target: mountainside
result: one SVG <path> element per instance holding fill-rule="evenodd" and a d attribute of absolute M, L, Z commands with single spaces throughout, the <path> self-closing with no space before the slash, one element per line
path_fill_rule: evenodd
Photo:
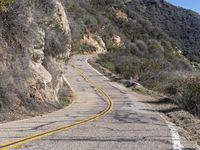
<path fill-rule="evenodd" d="M 194 61 L 200 62 L 200 15 L 190 10 L 188 10 L 178 7 L 172 5 L 162 0 L 159 2 L 155 2 L 146 0 L 144 1 L 140 1 L 140 3 L 143 7 L 143 10 L 141 7 L 139 14 L 150 21 L 152 25 L 156 26 L 160 28 L 170 37 L 172 42 L 178 47 L 182 50 L 184 55 L 191 60 Z M 134 7 L 135 4 L 130 5 Z"/>
<path fill-rule="evenodd" d="M 70 19 L 70 24 L 72 31 L 72 36 L 73 40 L 71 49 L 79 52 L 94 51 L 95 47 L 90 44 L 81 41 L 86 40 L 85 36 L 98 42 L 98 36 L 102 39 L 108 53 L 102 57 L 105 63 L 101 65 L 105 65 L 115 72 L 121 74 L 126 78 L 132 77 L 137 78 L 141 81 L 147 81 L 152 85 L 148 80 L 155 78 L 158 74 L 165 74 L 167 72 L 172 73 L 172 76 L 176 75 L 175 70 L 179 74 L 183 71 L 189 72 L 195 69 L 190 64 L 190 63 L 182 53 L 182 50 L 178 43 L 166 32 L 158 26 L 155 26 L 144 14 L 145 4 L 152 8 L 156 5 L 170 5 L 163 1 L 157 1 L 153 0 L 144 2 L 135 0 L 129 1 L 117 0 L 119 1 L 107 0 L 93 0 L 91 3 L 89 0 L 81 1 L 63 0 L 67 12 Z M 155 17 L 153 14 L 151 18 Z"/>
<path fill-rule="evenodd" d="M 198 63 L 192 65 L 190 61 L 200 62 L 200 16 L 196 13 L 191 11 L 176 7 L 162 0 L 31 0 L 0 0 L 0 58 L 0 112 L 5 115 L 0 117 L 5 118 L 7 113 L 25 113 L 29 114 L 33 111 L 37 112 L 39 111 L 44 112 L 55 107 L 60 107 L 59 95 L 66 84 L 63 78 L 64 66 L 72 50 L 72 54 L 81 53 L 101 53 L 98 62 L 105 67 L 127 79 L 131 77 L 145 86 L 154 90 L 165 91 L 180 79 L 184 79 L 197 74 Z"/>
<path fill-rule="evenodd" d="M 147 34 L 146 32 L 149 28 L 153 27 L 161 33 L 164 34 L 173 45 L 183 52 L 184 56 L 193 61 L 200 62 L 200 33 L 200 15 L 190 10 L 188 10 L 178 7 L 172 5 L 163 0 L 101 0 L 103 1 L 97 0 L 91 1 L 87 0 L 81 1 L 76 1 L 76 3 L 71 0 L 63 0 L 63 3 L 65 3 L 66 9 L 69 15 L 72 19 L 71 26 L 73 35 L 76 37 L 82 35 L 78 35 L 78 34 L 87 32 L 85 30 L 92 32 L 94 31 L 100 34 L 105 31 L 109 33 L 116 29 L 111 29 L 111 26 L 116 26 L 118 21 L 119 25 L 121 22 L 123 26 L 118 26 L 120 30 L 126 27 L 123 22 L 123 17 L 128 18 L 129 24 L 131 18 L 133 22 L 135 27 L 139 30 L 134 34 L 142 34 L 143 37 L 137 37 L 137 35 L 131 35 L 128 39 L 135 40 L 131 38 L 143 39 L 146 38 L 143 34 Z M 118 20 L 114 20 L 116 22 L 112 22 L 115 16 L 118 15 Z M 101 29 L 100 27 L 104 26 L 108 28 Z M 155 36 L 153 32 L 158 32 L 156 31 L 151 31 L 153 36 Z M 139 22 L 141 26 L 136 26 Z M 140 21 L 134 23 L 136 20 Z"/>

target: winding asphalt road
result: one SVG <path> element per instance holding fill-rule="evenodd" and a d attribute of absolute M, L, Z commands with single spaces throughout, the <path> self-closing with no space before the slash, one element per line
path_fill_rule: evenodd
<path fill-rule="evenodd" d="M 75 95 L 75 101 L 68 108 L 42 116 L 20 121 L 7 123 L 0 125 L 0 149 L 16 149 L 39 150 L 173 150 L 194 149 L 194 146 L 179 135 L 177 127 L 171 123 L 166 121 L 165 118 L 156 112 L 150 110 L 148 105 L 140 102 L 137 97 L 135 97 L 131 91 L 120 85 L 111 81 L 99 73 L 87 63 L 87 59 L 93 56 L 78 55 L 80 56 L 74 56 L 66 67 L 65 78 L 67 79 L 73 90 Z"/>

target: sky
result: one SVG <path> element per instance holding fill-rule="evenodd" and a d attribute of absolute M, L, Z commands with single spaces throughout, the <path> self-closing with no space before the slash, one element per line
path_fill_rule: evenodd
<path fill-rule="evenodd" d="M 165 0 L 177 6 L 180 6 L 184 8 L 190 9 L 199 13 L 200 15 L 200 0 Z"/>

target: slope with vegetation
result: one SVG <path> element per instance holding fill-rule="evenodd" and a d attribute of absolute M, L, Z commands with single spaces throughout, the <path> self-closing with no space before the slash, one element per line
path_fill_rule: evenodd
<path fill-rule="evenodd" d="M 82 52 L 80 53 L 95 51 L 96 49 L 93 45 L 87 42 L 82 42 L 85 37 L 91 38 L 92 37 L 101 45 L 97 37 L 100 37 L 104 44 L 108 53 L 100 55 L 98 62 L 105 67 L 127 79 L 132 78 L 148 88 L 172 95 L 176 98 L 176 102 L 180 104 L 180 106 L 189 110 L 196 114 L 200 111 L 198 99 L 194 95 L 198 95 L 197 91 L 198 87 L 191 90 L 186 99 L 182 99 L 187 92 L 187 88 L 182 88 L 188 85 L 197 87 L 194 81 L 198 81 L 198 66 L 200 49 L 199 51 L 199 27 L 200 19 L 198 14 L 189 10 L 178 8 L 162 0 L 92 0 L 78 0 L 75 2 L 72 0 L 62 0 L 69 18 L 72 31 L 72 48 L 73 52 Z"/>
<path fill-rule="evenodd" d="M 156 3 L 152 1 L 146 1 L 140 1 L 140 3 L 145 9 L 144 11 L 139 13 L 144 17 L 144 18 L 148 20 L 154 25 L 160 28 L 170 37 L 172 42 L 177 45 L 178 48 L 182 50 L 184 55 L 189 59 L 192 61 L 200 62 L 200 15 L 197 13 L 190 10 L 183 9 L 179 7 L 176 7 L 170 4 L 165 2 L 164 0 L 160 0 L 160 1 Z"/>
<path fill-rule="evenodd" d="M 6 11 L 8 6 L 14 3 L 16 1 L 14 0 L 1 0 L 0 3 L 0 12 Z"/>
<path fill-rule="evenodd" d="M 126 37 L 124 41 L 126 41 L 123 48 L 119 48 L 109 51 L 107 55 L 102 55 L 98 61 L 102 65 L 110 69 L 117 74 L 121 74 L 124 78 L 128 78 L 132 77 L 144 85 L 144 86 L 157 91 L 171 95 L 182 108 L 185 108 L 194 114 L 200 115 L 199 88 L 199 71 L 192 64 L 189 60 L 198 61 L 199 57 L 199 28 L 198 23 L 200 23 L 199 15 L 171 5 L 161 0 L 151 0 L 147 1 L 129 1 L 126 3 L 122 1 L 104 1 L 98 2 L 99 8 L 108 12 L 110 18 L 118 28 Z M 120 11 L 127 15 L 127 20 L 115 14 Z M 168 11 L 179 14 L 180 18 L 176 18 L 176 15 L 172 16 L 167 14 Z M 195 22 L 190 19 L 196 19 L 196 24 L 188 24 L 188 22 Z M 188 17 L 189 21 L 185 23 L 184 17 Z M 192 30 L 195 28 L 198 32 Z M 185 30 L 188 31 L 186 35 Z M 174 22 L 170 19 L 173 18 Z M 179 19 L 183 17 L 183 20 Z"/>

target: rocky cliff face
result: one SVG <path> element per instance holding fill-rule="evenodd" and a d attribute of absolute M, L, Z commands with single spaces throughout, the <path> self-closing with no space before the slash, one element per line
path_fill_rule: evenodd
<path fill-rule="evenodd" d="M 6 114 L 11 112 L 10 117 L 16 118 L 15 114 L 23 114 L 33 112 L 35 111 L 40 112 L 46 111 L 53 106 L 59 106 L 58 92 L 63 88 L 63 76 L 62 78 L 64 64 L 69 55 L 70 51 L 71 38 L 69 24 L 63 7 L 60 0 L 16 0 L 16 1 L 7 12 L 1 13 L 0 18 L 0 80 L 0 106 L 1 118 L 6 118 Z"/>

